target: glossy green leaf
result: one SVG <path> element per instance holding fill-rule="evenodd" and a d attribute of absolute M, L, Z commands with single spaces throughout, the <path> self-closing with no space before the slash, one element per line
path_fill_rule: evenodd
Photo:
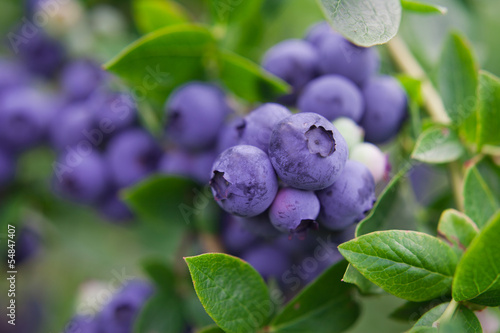
<path fill-rule="evenodd" d="M 450 244 L 459 256 L 469 246 L 472 241 L 478 234 L 479 230 L 476 224 L 466 215 L 454 209 L 447 209 L 442 214 L 438 226 L 438 235 Z"/>
<path fill-rule="evenodd" d="M 464 208 L 466 215 L 470 217 L 481 229 L 500 206 L 498 200 L 494 195 L 492 191 L 475 165 L 468 169 L 466 174 L 463 188 L 464 202 Z"/>
<path fill-rule="evenodd" d="M 394 37 L 398 31 L 401 19 L 402 9 L 400 0 L 352 0 L 348 1 L 338 0 L 318 0 L 326 18 L 330 21 L 334 28 L 356 44 L 366 47 L 385 43 Z"/>
<path fill-rule="evenodd" d="M 485 144 L 500 146 L 500 137 L 499 133 L 500 125 L 500 79 L 492 74 L 481 70 L 479 78 L 479 87 L 478 96 L 479 100 L 478 107 L 478 126 L 477 141 L 478 149 L 481 149 Z"/>
<path fill-rule="evenodd" d="M 454 272 L 457 261 L 457 256 L 447 244 L 436 238 L 420 232 L 392 230 L 371 233 L 356 238 L 339 246 L 339 251 L 355 268 L 369 280 L 388 292 L 398 297 L 412 301 L 423 301 L 432 299 L 450 292 Z"/>
<path fill-rule="evenodd" d="M 116 74 L 130 84 L 132 93 L 139 99 L 151 98 L 160 103 L 164 103 L 170 92 L 179 85 L 194 80 L 201 80 L 205 78 L 205 64 L 208 59 L 215 59 L 216 47 L 215 41 L 210 31 L 203 27 L 192 25 L 175 25 L 155 31 L 141 38 L 127 47 L 118 55 L 106 64 L 105 68 Z"/>
<path fill-rule="evenodd" d="M 220 328 L 227 332 L 254 332 L 261 328 L 268 320 L 273 307 L 267 288 L 261 276 L 249 264 L 238 258 L 224 254 L 218 254 L 214 253 L 185 258 L 192 278 L 195 290 L 204 308 Z"/>
<path fill-rule="evenodd" d="M 347 262 L 341 261 L 330 268 L 319 277 L 286 305 L 284 309 L 275 317 L 271 324 L 270 332 L 323 332 L 328 333 L 343 332 L 353 325 L 360 313 L 360 307 L 353 298 L 352 293 L 352 286 L 341 281 L 342 277 L 347 267 Z"/>
<path fill-rule="evenodd" d="M 134 333 L 155 333 L 159 332 L 164 333 L 184 333 L 185 325 L 179 305 L 179 300 L 169 295 L 159 294 L 152 297 L 144 306 L 135 322 Z"/>
<path fill-rule="evenodd" d="M 475 143 L 477 122 L 476 117 L 476 95 L 478 84 L 478 67 L 470 46 L 463 36 L 457 33 L 452 33 L 448 38 L 445 44 L 437 71 L 438 79 L 438 86 L 447 112 L 454 125 L 460 128 L 466 139 Z"/>
<path fill-rule="evenodd" d="M 176 2 L 168 0 L 133 0 L 133 12 L 135 23 L 140 31 L 145 34 L 165 27 L 189 22 L 188 14 L 180 4 Z"/>
<path fill-rule="evenodd" d="M 482 331 L 481 325 L 478 319 L 472 311 L 463 305 L 459 305 L 449 322 L 440 323 L 439 333 L 440 332 L 469 333 L 481 333 Z M 427 312 L 416 322 L 414 326 L 408 333 L 414 333 L 427 332 L 422 328 L 435 329 L 428 332 L 438 332 L 437 328 L 433 327 L 433 324 L 442 316 L 449 304 L 450 303 L 443 303 L 433 308 Z"/>
<path fill-rule="evenodd" d="M 254 0 L 250 1 L 240 0 L 209 0 L 211 14 L 214 21 L 220 24 L 236 23 L 247 20 L 248 18 L 253 16 L 253 14 L 259 11 L 261 7 L 264 0 Z"/>
<path fill-rule="evenodd" d="M 258 102 L 273 101 L 277 97 L 285 94 L 290 91 L 289 85 L 275 76 L 267 72 L 251 61 L 236 54 L 226 51 L 220 52 L 220 77 L 226 87 L 236 95 L 250 102 Z"/>
<path fill-rule="evenodd" d="M 472 242 L 460 261 L 457 267 L 455 278 L 453 284 L 453 298 L 458 301 L 462 301 L 469 300 L 474 303 L 489 306 L 499 306 L 500 304 L 500 233 L 500 212 L 493 216 L 477 237 Z"/>
<path fill-rule="evenodd" d="M 367 279 L 356 269 L 350 264 L 349 264 L 346 270 L 342 280 L 346 283 L 348 283 L 356 285 L 361 293 L 365 295 L 373 295 L 380 294 L 383 290 Z"/>
<path fill-rule="evenodd" d="M 395 204 L 402 178 L 406 174 L 406 170 L 404 169 L 397 173 L 377 199 L 377 201 L 368 216 L 357 225 L 356 232 L 356 237 L 375 231 L 383 230 L 387 223 L 387 216 L 391 210 L 395 207 Z"/>
<path fill-rule="evenodd" d="M 433 127 L 424 131 L 419 137 L 412 154 L 412 158 L 425 163 L 445 163 L 457 160 L 459 158 L 465 153 L 465 151 L 456 133 L 448 128 L 442 127 Z"/>
<path fill-rule="evenodd" d="M 404 10 L 406 10 L 417 13 L 426 14 L 441 14 L 443 15 L 447 13 L 447 8 L 442 6 L 432 4 L 418 1 L 406 0 L 401 0 L 401 3 Z"/>

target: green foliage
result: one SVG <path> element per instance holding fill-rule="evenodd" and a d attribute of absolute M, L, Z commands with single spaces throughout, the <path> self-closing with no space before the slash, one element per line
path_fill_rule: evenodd
<path fill-rule="evenodd" d="M 500 128 L 500 79 L 492 74 L 481 70 L 479 78 L 479 87 L 478 96 L 479 100 L 478 107 L 477 145 L 479 150 L 485 145 L 500 145 L 500 136 L 498 132 Z"/>
<path fill-rule="evenodd" d="M 217 324 L 226 332 L 250 332 L 257 331 L 268 321 L 273 309 L 273 304 L 269 296 L 268 290 L 261 276 L 250 265 L 238 258 L 223 254 L 204 254 L 198 256 L 185 258 L 192 278 L 194 287 L 201 302 L 207 312 Z"/>
<path fill-rule="evenodd" d="M 133 11 L 134 19 L 138 29 L 143 33 L 146 34 L 167 26 L 188 23 L 189 19 L 188 15 L 184 8 L 179 3 L 169 0 L 134 0 L 132 4 L 133 6 Z"/>
<path fill-rule="evenodd" d="M 346 283 L 348 283 L 356 285 L 360 292 L 365 295 L 374 295 L 379 294 L 383 291 L 379 287 L 367 279 L 355 268 L 350 264 L 349 264 L 346 270 L 342 280 Z"/>
<path fill-rule="evenodd" d="M 224 331 L 217 326 L 215 325 L 211 325 L 206 327 L 205 327 L 200 330 L 197 331 L 197 333 L 224 333 Z"/>
<path fill-rule="evenodd" d="M 445 127 L 432 127 L 425 130 L 419 137 L 412 154 L 412 158 L 425 163 L 446 163 L 454 161 L 461 157 L 465 152 L 465 151 L 458 137 L 454 131 Z"/>
<path fill-rule="evenodd" d="M 414 326 L 408 333 L 433 332 L 444 332 L 467 333 L 481 333 L 482 331 L 481 325 L 478 319 L 473 312 L 463 305 L 459 305 L 458 307 L 452 315 L 447 321 L 440 322 L 439 329 L 434 326 L 436 321 L 440 320 L 447 309 L 450 303 L 443 303 L 433 308 L 427 312 L 416 322 Z"/>
<path fill-rule="evenodd" d="M 348 284 L 342 282 L 342 277 L 347 267 L 347 262 L 342 261 L 331 267 L 287 304 L 283 310 L 275 317 L 271 324 L 270 332 L 322 332 L 329 333 L 342 332 L 352 326 L 358 317 L 360 312 L 359 306 L 352 296 L 352 287 Z"/>
<path fill-rule="evenodd" d="M 464 204 L 464 211 L 481 229 L 485 224 L 500 206 L 498 200 L 493 193 L 487 182 L 486 182 L 476 166 L 472 166 L 468 170 L 466 174 L 463 188 Z"/>
<path fill-rule="evenodd" d="M 179 306 L 179 301 L 170 294 L 161 293 L 152 297 L 145 305 L 135 323 L 134 333 L 154 333 L 158 332 L 167 333 L 180 333 L 184 331 L 184 322 L 181 310 Z"/>
<path fill-rule="evenodd" d="M 453 298 L 457 301 L 462 301 L 469 300 L 474 303 L 489 306 L 500 306 L 500 282 L 498 278 L 500 275 L 500 267 L 498 264 L 500 261 L 500 211 L 484 226 L 480 233 L 472 242 L 460 261 L 457 267 L 455 278 L 453 282 Z"/>
<path fill-rule="evenodd" d="M 466 215 L 453 209 L 448 209 L 442 213 L 438 226 L 438 232 L 439 236 L 449 243 L 457 253 L 460 256 L 470 244 L 479 232 L 477 225 Z"/>
<path fill-rule="evenodd" d="M 390 318 L 396 320 L 411 322 L 415 322 L 416 320 L 420 319 L 422 315 L 437 305 L 449 301 L 449 299 L 444 297 L 440 297 L 429 301 L 417 302 L 413 302 L 409 301 L 397 308 L 390 314 Z"/>
<path fill-rule="evenodd" d="M 438 86 L 447 112 L 454 126 L 459 127 L 463 135 L 468 141 L 475 142 L 477 121 L 475 112 L 477 99 L 476 95 L 478 84 L 478 66 L 471 49 L 464 37 L 457 33 L 452 33 L 446 41 L 441 56 L 437 71 L 438 79 Z"/>
<path fill-rule="evenodd" d="M 376 232 L 361 236 L 339 246 L 340 253 L 362 274 L 368 279 L 386 291 L 398 297 L 412 301 L 423 301 L 432 299 L 439 296 L 448 294 L 451 289 L 452 280 L 457 260 L 457 256 L 449 246 L 440 240 L 427 234 L 417 232 L 392 230 Z"/>
<path fill-rule="evenodd" d="M 202 80 L 206 78 L 205 63 L 216 58 L 216 43 L 210 31 L 206 28 L 194 25 L 175 25 L 155 31 L 141 38 L 127 47 L 118 55 L 106 64 L 105 68 L 118 75 L 130 84 L 135 94 L 142 98 L 151 98 L 162 104 L 170 92 L 178 86 L 191 80 Z"/>
<path fill-rule="evenodd" d="M 387 42 L 395 36 L 399 28 L 402 10 L 400 0 L 353 0 L 349 1 L 335 0 L 318 0 L 327 19 L 330 21 L 334 28 L 356 44 L 366 47 Z"/>
<path fill-rule="evenodd" d="M 236 95 L 250 102 L 261 102 L 272 101 L 277 97 L 291 91 L 288 84 L 262 69 L 261 67 L 247 59 L 227 51 L 220 51 L 220 77 L 226 87 Z"/>
<path fill-rule="evenodd" d="M 447 8 L 442 6 L 432 4 L 418 1 L 406 0 L 401 0 L 401 3 L 404 10 L 406 10 L 417 13 L 424 14 L 441 14 L 443 15 L 447 13 Z"/>
<path fill-rule="evenodd" d="M 163 260 L 155 258 L 149 258 L 143 261 L 142 266 L 144 271 L 150 278 L 155 284 L 158 289 L 163 293 L 172 293 L 172 290 L 175 283 L 175 277 L 174 273 L 170 268 Z"/>

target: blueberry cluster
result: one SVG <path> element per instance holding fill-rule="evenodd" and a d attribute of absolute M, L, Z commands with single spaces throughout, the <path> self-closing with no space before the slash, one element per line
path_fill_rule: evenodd
<path fill-rule="evenodd" d="M 284 41 L 269 49 L 265 55 L 262 64 L 265 69 L 286 81 L 293 87 L 293 93 L 283 98 L 284 102 L 297 108 L 303 112 L 310 112 L 319 114 L 331 121 L 341 117 L 347 117 L 359 124 L 364 130 L 366 140 L 373 143 L 385 143 L 396 135 L 406 117 L 407 99 L 404 91 L 395 79 L 389 76 L 376 76 L 379 66 L 379 58 L 375 49 L 360 47 L 353 44 L 331 28 L 328 23 L 323 22 L 311 27 L 304 40 L 293 39 Z"/>
<path fill-rule="evenodd" d="M 143 281 L 137 280 L 133 280 L 125 285 L 122 289 L 117 292 L 107 304 L 102 307 L 96 315 L 92 315 L 88 314 L 75 316 L 67 325 L 64 332 L 67 333 L 127 333 L 133 331 L 134 324 L 140 311 L 148 300 L 154 293 L 153 287 L 149 284 Z"/>

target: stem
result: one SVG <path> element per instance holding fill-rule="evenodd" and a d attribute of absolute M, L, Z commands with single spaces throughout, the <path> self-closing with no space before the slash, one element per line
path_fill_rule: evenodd
<path fill-rule="evenodd" d="M 422 94 L 424 98 L 424 105 L 433 120 L 439 123 L 447 125 L 451 123 L 451 121 L 446 111 L 441 98 L 424 71 L 418 62 L 412 54 L 403 40 L 398 37 L 394 37 L 387 45 L 389 52 L 399 68 L 407 74 L 422 81 Z"/>
<path fill-rule="evenodd" d="M 391 56 L 399 68 L 405 73 L 422 81 L 421 91 L 423 96 L 425 108 L 433 120 L 438 123 L 445 125 L 451 124 L 451 120 L 446 112 L 443 102 L 439 94 L 434 87 L 425 72 L 412 54 L 403 40 L 399 37 L 395 37 L 386 45 Z M 462 194 L 463 178 L 464 178 L 462 165 L 457 161 L 449 164 L 449 167 L 454 197 L 458 208 L 463 212 L 463 198 Z"/>
<path fill-rule="evenodd" d="M 459 305 L 459 303 L 454 300 L 451 300 L 451 301 L 443 313 L 440 318 L 433 323 L 432 327 L 439 327 L 441 323 L 449 322 L 452 318 Z"/>
<path fill-rule="evenodd" d="M 226 252 L 221 244 L 220 240 L 216 235 L 208 233 L 200 233 L 198 237 L 200 242 L 202 246 L 205 250 L 206 252 L 217 253 L 224 253 Z"/>

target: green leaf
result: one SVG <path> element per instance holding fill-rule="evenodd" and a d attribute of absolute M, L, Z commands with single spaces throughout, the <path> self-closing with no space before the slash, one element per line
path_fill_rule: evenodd
<path fill-rule="evenodd" d="M 398 195 L 398 191 L 401 183 L 401 180 L 406 173 L 406 169 L 403 169 L 396 174 L 378 198 L 376 203 L 367 217 L 359 223 L 356 229 L 356 237 L 376 231 L 382 230 L 387 223 L 387 216 L 389 213 L 395 206 L 396 199 Z"/>
<path fill-rule="evenodd" d="M 197 331 L 196 333 L 224 333 L 224 331 L 222 329 L 215 325 L 212 325 L 205 327 Z"/>
<path fill-rule="evenodd" d="M 168 26 L 186 23 L 190 22 L 189 21 L 188 15 L 183 7 L 179 4 L 175 2 L 167 0 L 133 0 L 133 12 L 135 23 L 140 31 L 145 34 Z"/>
<path fill-rule="evenodd" d="M 367 47 L 387 42 L 395 36 L 399 28 L 401 19 L 402 9 L 400 0 L 352 0 L 348 1 L 338 0 L 319 0 L 320 5 L 323 10 L 325 16 L 331 23 L 335 29 L 356 44 Z"/>
<path fill-rule="evenodd" d="M 401 0 L 401 3 L 404 10 L 412 11 L 412 12 L 424 14 L 441 14 L 443 15 L 447 13 L 447 8 L 442 6 L 417 1 L 405 0 Z"/>
<path fill-rule="evenodd" d="M 459 305 L 449 322 L 440 323 L 439 333 L 440 332 L 467 333 L 481 333 L 482 331 L 481 324 L 473 312 L 463 305 Z M 427 312 L 416 322 L 414 326 L 408 333 L 414 333 L 427 332 L 422 328 L 435 329 L 428 332 L 437 332 L 439 330 L 432 325 L 442 316 L 449 304 L 450 303 L 443 303 L 433 308 Z M 453 330 L 449 331 L 452 326 Z"/>
<path fill-rule="evenodd" d="M 339 246 L 339 251 L 355 268 L 369 280 L 388 292 L 400 298 L 418 302 L 432 299 L 450 292 L 454 272 L 457 261 L 457 256 L 447 244 L 436 238 L 421 232 L 393 230 L 370 233 L 354 239 Z"/>
<path fill-rule="evenodd" d="M 131 85 L 132 91 L 138 99 L 151 98 L 160 103 L 164 103 L 169 93 L 177 86 L 192 80 L 203 80 L 205 76 L 205 64 L 208 59 L 215 58 L 216 43 L 210 31 L 203 27 L 192 25 L 175 25 L 155 31 L 143 37 L 131 44 L 112 60 L 105 64 L 105 68 L 119 76 Z"/>
<path fill-rule="evenodd" d="M 348 283 L 356 285 L 361 293 L 365 295 L 374 295 L 379 294 L 383 291 L 380 288 L 367 279 L 357 270 L 350 264 L 349 264 L 346 270 L 342 280 L 346 283 Z"/>
<path fill-rule="evenodd" d="M 428 311 L 440 303 L 446 302 L 450 300 L 450 298 L 440 298 L 422 302 L 407 302 L 402 305 L 394 310 L 390 315 L 391 319 L 399 320 L 407 322 L 414 322 L 420 318 Z"/>
<path fill-rule="evenodd" d="M 466 249 L 479 232 L 477 225 L 466 215 L 454 209 L 447 209 L 442 214 L 438 226 L 438 235 L 451 245 L 459 257 Z"/>
<path fill-rule="evenodd" d="M 433 127 L 424 131 L 419 137 L 412 154 L 412 158 L 425 163 L 445 163 L 454 161 L 461 157 L 466 152 L 455 132 L 448 128 L 444 127 Z"/>
<path fill-rule="evenodd" d="M 254 0 L 250 1 L 238 0 L 210 0 L 210 7 L 211 15 L 214 21 L 220 24 L 225 24 L 244 21 L 249 17 L 252 17 L 253 13 L 258 12 L 262 6 L 263 0 Z"/>
<path fill-rule="evenodd" d="M 159 332 L 166 333 L 179 333 L 184 332 L 185 324 L 182 318 L 182 314 L 179 305 L 179 300 L 168 295 L 163 294 L 159 294 L 152 297 L 144 306 L 135 322 L 134 333 L 155 333 Z"/>
<path fill-rule="evenodd" d="M 135 213 L 141 222 L 136 227 L 138 232 L 143 236 L 148 247 L 154 247 L 160 255 L 173 254 L 182 238 L 182 234 L 187 227 L 192 223 L 192 213 L 186 209 L 190 207 L 195 211 L 193 200 L 192 201 L 195 184 L 190 180 L 181 178 L 162 176 L 154 176 L 124 191 L 123 198 Z"/>
<path fill-rule="evenodd" d="M 148 258 L 142 262 L 142 268 L 151 279 L 161 291 L 168 294 L 172 292 L 175 281 L 174 273 L 168 265 L 162 259 L 154 258 Z"/>
<path fill-rule="evenodd" d="M 453 284 L 453 298 L 457 301 L 462 301 L 469 300 L 474 303 L 489 306 L 500 306 L 500 263 L 500 211 L 491 219 L 481 231 L 479 235 L 474 239 L 458 264 L 455 277 Z"/>
<path fill-rule="evenodd" d="M 283 310 L 275 317 L 271 324 L 270 332 L 309 332 L 313 326 L 315 332 L 323 332 L 328 333 L 343 332 L 353 325 L 360 313 L 360 308 L 356 301 L 352 298 L 352 287 L 348 284 L 342 282 L 342 277 L 347 267 L 347 262 L 341 261 L 331 267 L 287 304 Z"/>
<path fill-rule="evenodd" d="M 275 76 L 267 72 L 251 61 L 236 54 L 226 51 L 221 51 L 220 56 L 220 77 L 226 87 L 236 95 L 250 102 L 262 102 L 275 100 L 279 96 L 286 94 L 290 91 L 289 85 Z"/>
<path fill-rule="evenodd" d="M 268 320 L 273 307 L 267 288 L 261 276 L 247 263 L 238 258 L 223 254 L 205 254 L 197 256 L 185 258 L 192 278 L 195 290 L 204 308 L 220 328 L 228 332 L 254 332 L 261 328 Z"/>
<path fill-rule="evenodd" d="M 500 145 L 500 137 L 498 130 L 500 127 L 500 79 L 492 74 L 485 71 L 480 71 L 478 97 L 479 98 L 478 109 L 477 145 L 479 150 L 485 145 Z"/>
<path fill-rule="evenodd" d="M 464 200 L 464 209 L 466 214 L 481 228 L 482 228 L 495 212 L 496 210 L 500 208 L 498 201 L 493 194 L 490 188 L 480 173 L 476 166 L 472 166 L 468 170 L 465 177 L 463 190 Z"/>
<path fill-rule="evenodd" d="M 457 33 L 452 33 L 447 40 L 441 55 L 439 66 L 437 71 L 438 79 L 438 86 L 447 112 L 454 125 L 460 128 L 466 139 L 475 143 L 476 133 L 476 94 L 478 83 L 478 66 L 468 42 L 462 36 Z"/>

